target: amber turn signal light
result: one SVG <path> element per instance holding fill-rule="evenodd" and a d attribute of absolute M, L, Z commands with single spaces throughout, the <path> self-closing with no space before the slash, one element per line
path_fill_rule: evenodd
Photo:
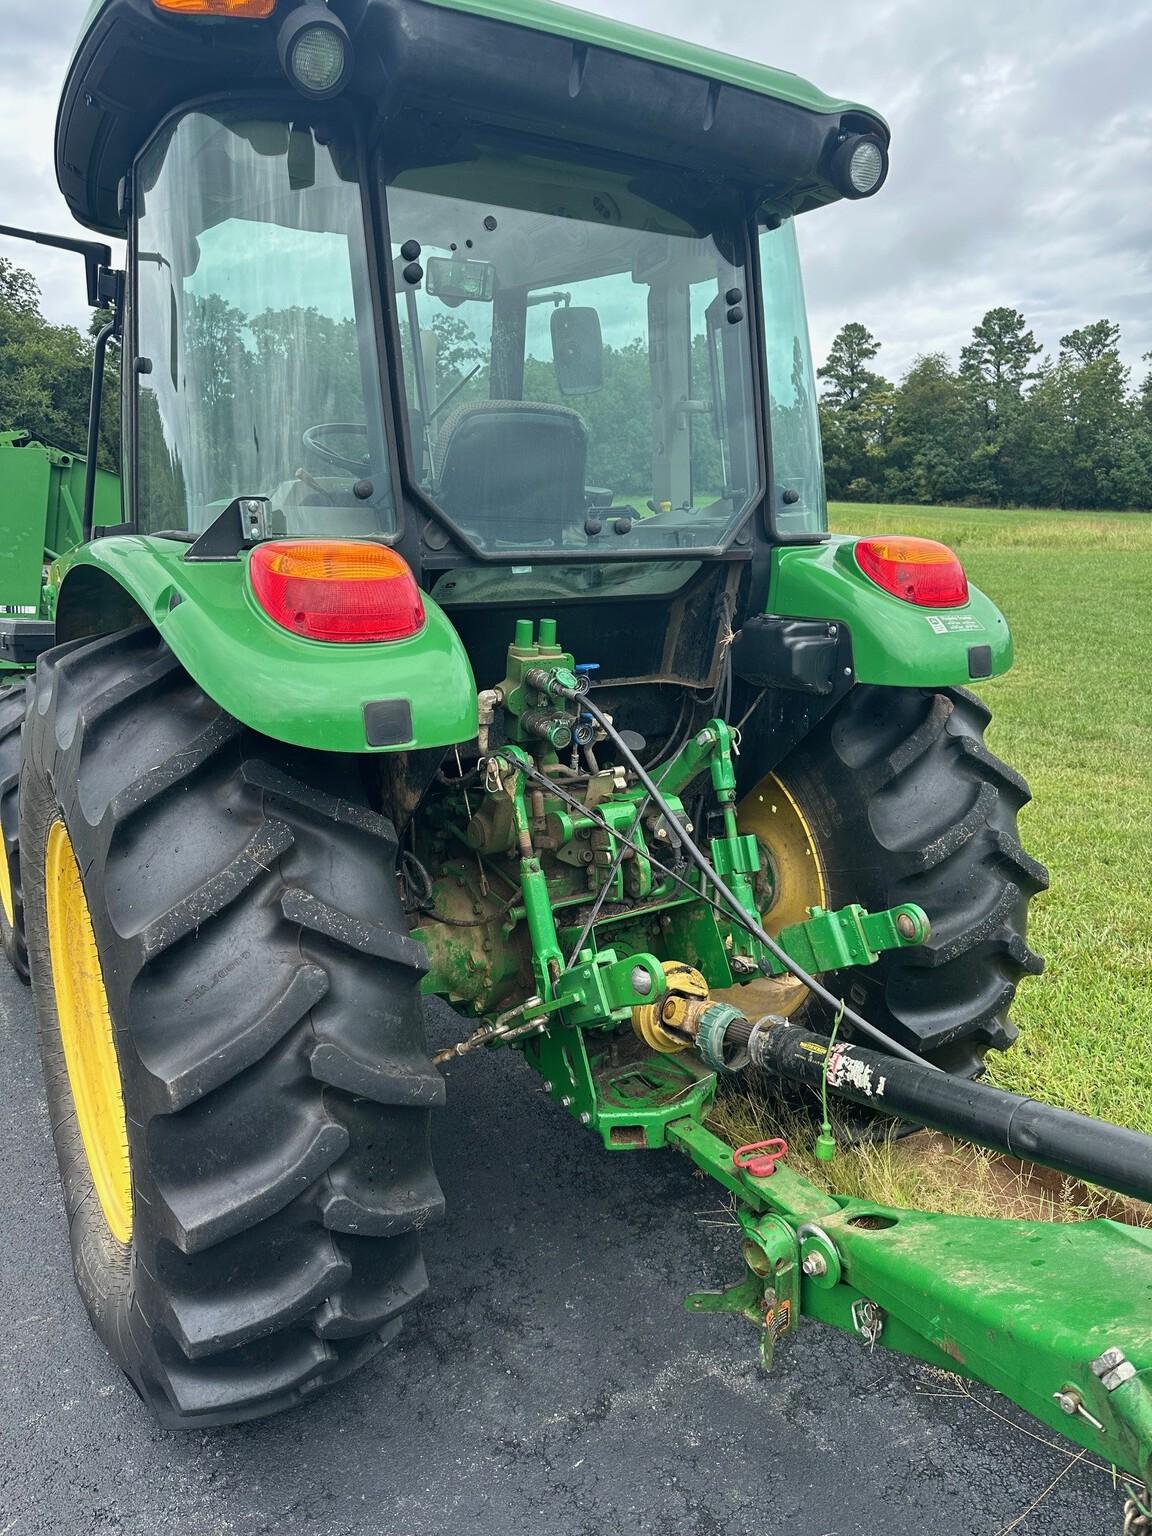
<path fill-rule="evenodd" d="M 900 599 L 923 607 L 958 607 L 969 601 L 968 583 L 962 564 L 954 552 L 938 541 L 915 537 L 905 536 L 860 540 L 855 547 L 855 557 L 860 570 L 879 587 Z"/>
<path fill-rule="evenodd" d="M 425 611 L 421 592 L 407 563 L 392 549 L 364 540 L 278 540 L 257 545 L 251 555 L 249 573 L 253 594 L 264 612 L 281 627 L 309 639 L 342 643 L 388 642 L 416 635 L 425 625 Z"/>
<path fill-rule="evenodd" d="M 155 8 L 169 13 L 218 17 L 235 17 L 253 19 L 266 19 L 274 13 L 278 0 L 152 0 Z"/>

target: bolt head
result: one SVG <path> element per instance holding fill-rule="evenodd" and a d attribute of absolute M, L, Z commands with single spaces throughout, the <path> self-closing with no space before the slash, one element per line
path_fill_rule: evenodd
<path fill-rule="evenodd" d="M 896 928 L 902 938 L 911 939 L 915 937 L 917 932 L 917 926 L 910 914 L 901 912 L 896 918 Z"/>
<path fill-rule="evenodd" d="M 801 1268 L 804 1274 L 809 1277 L 824 1276 L 827 1272 L 828 1266 L 825 1256 L 817 1251 L 813 1251 L 804 1257 Z"/>
<path fill-rule="evenodd" d="M 633 991 L 640 996 L 647 996 L 653 989 L 653 978 L 647 969 L 641 966 L 635 966 L 632 971 L 630 979 Z"/>
<path fill-rule="evenodd" d="M 546 1093 L 552 1093 L 553 1085 L 551 1081 L 545 1080 L 542 1084 L 543 1091 Z"/>
<path fill-rule="evenodd" d="M 1123 1350 L 1118 1347 L 1111 1347 L 1091 1362 L 1091 1369 L 1096 1376 L 1102 1377 L 1108 1372 L 1124 1362 L 1126 1358 Z"/>
<path fill-rule="evenodd" d="M 1081 1403 L 1080 1395 L 1075 1391 L 1070 1389 L 1056 1392 L 1052 1395 L 1063 1413 L 1070 1416 L 1076 1415 L 1080 1409 Z"/>
<path fill-rule="evenodd" d="M 591 1123 L 591 1114 L 585 1111 L 580 1113 L 579 1120 L 582 1125 L 587 1125 Z"/>
<path fill-rule="evenodd" d="M 560 1101 L 561 1105 L 566 1109 L 570 1108 L 573 1101 L 570 1096 L 564 1095 Z"/>

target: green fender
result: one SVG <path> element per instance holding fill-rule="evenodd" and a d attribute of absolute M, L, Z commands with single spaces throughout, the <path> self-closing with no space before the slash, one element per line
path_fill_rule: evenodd
<path fill-rule="evenodd" d="M 820 544 L 778 547 L 773 552 L 768 612 L 782 616 L 833 620 L 846 626 L 851 635 L 855 680 L 864 683 L 912 687 L 962 686 L 1007 672 L 1013 661 L 1013 644 L 1007 621 L 991 599 L 971 585 L 968 603 L 960 607 L 927 609 L 889 594 L 862 573 L 853 554 L 858 538 L 837 535 Z M 990 655 L 984 651 L 970 659 L 971 647 L 989 647 Z"/>
<path fill-rule="evenodd" d="M 144 614 L 198 685 L 227 712 L 263 735 L 299 746 L 350 754 L 447 746 L 474 738 L 478 730 L 476 688 L 470 663 L 457 632 L 440 608 L 425 595 L 426 623 L 420 633 L 406 640 L 371 644 L 339 644 L 314 641 L 291 634 L 270 620 L 254 601 L 247 575 L 247 556 L 219 562 L 185 562 L 185 543 L 155 537 L 118 535 L 73 550 L 52 567 L 49 586 L 55 590 L 58 640 L 103 632 Z M 369 746 L 364 710 L 369 703 L 405 701 L 411 710 L 411 737 L 379 747 Z"/>

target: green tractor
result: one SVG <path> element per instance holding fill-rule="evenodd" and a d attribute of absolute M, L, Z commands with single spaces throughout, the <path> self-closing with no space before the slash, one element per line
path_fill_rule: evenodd
<path fill-rule="evenodd" d="M 518 1050 L 556 1104 L 615 1152 L 673 1147 L 736 1197 L 745 1278 L 689 1306 L 740 1311 L 759 1325 L 766 1359 L 803 1313 L 988 1382 L 1138 1476 L 1151 1446 L 1148 1238 L 1104 1222 L 1073 1230 L 897 1213 L 823 1194 L 792 1173 L 776 1145 L 733 1151 L 706 1126 L 720 1081 L 749 1067 L 1147 1195 L 1152 1142 L 1002 1094 L 978 1081 L 985 1053 L 1011 1045 L 1008 1009 L 1020 979 L 1041 969 L 1025 938 L 1028 902 L 1047 880 L 1016 835 L 1026 784 L 983 745 L 988 710 L 967 688 L 1012 664 L 1007 623 L 941 544 L 830 536 L 794 220 L 838 199 L 875 195 L 888 175 L 889 131 L 877 113 L 785 74 L 533 0 L 98 0 L 88 18 L 65 85 L 57 136 L 57 177 L 78 220 L 129 245 L 124 274 L 97 241 L 77 248 L 123 358 L 123 512 L 99 509 L 94 453 L 73 537 L 36 533 L 36 590 L 6 590 L 9 540 L 46 519 L 33 496 L 3 495 L 0 657 L 14 684 L 0 699 L 4 943 L 30 973 L 77 1278 L 98 1333 L 152 1410 L 169 1426 L 229 1423 L 292 1406 L 375 1355 L 426 1286 L 420 1234 L 442 1215 L 428 1120 L 445 1102 L 442 1062 L 500 1046 Z M 472 1021 L 457 1046 L 430 1058 L 422 1007 L 434 995 Z"/>

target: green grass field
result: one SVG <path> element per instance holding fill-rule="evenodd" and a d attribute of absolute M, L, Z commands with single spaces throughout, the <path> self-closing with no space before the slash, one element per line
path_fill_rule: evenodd
<path fill-rule="evenodd" d="M 835 530 L 868 534 L 903 532 L 941 539 L 961 554 L 971 581 L 989 593 L 1004 611 L 1013 630 L 1017 663 L 1007 675 L 980 687 L 993 712 L 989 745 L 1029 780 L 1035 798 L 1020 822 L 1026 848 L 1049 867 L 1052 889 L 1033 904 L 1030 940 L 1046 959 L 1045 975 L 1024 982 L 1012 1014 L 1022 1033 L 1016 1048 L 991 1062 L 991 1077 L 1002 1086 L 1152 1133 L 1152 517 L 836 504 L 831 511 Z"/>

